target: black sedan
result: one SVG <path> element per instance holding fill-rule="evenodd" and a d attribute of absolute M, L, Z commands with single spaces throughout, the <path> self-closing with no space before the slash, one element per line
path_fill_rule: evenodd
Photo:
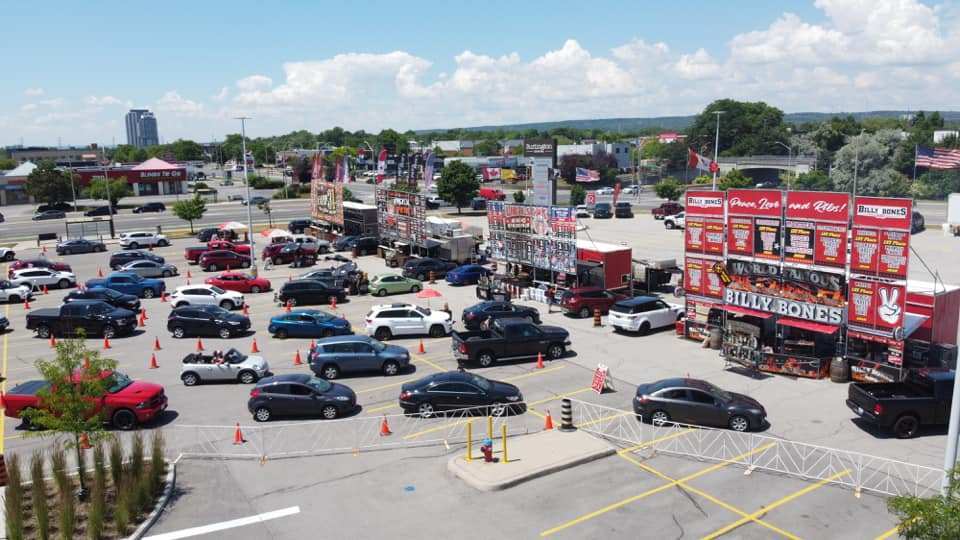
<path fill-rule="evenodd" d="M 60 242 L 56 247 L 56 251 L 58 255 L 67 255 L 85 253 L 101 252 L 106 251 L 106 245 L 102 242 L 96 241 L 92 241 L 85 239 L 73 239 Z"/>
<path fill-rule="evenodd" d="M 66 216 L 65 212 L 58 210 L 46 210 L 48 211 L 37 212 L 31 219 L 35 221 L 40 220 L 64 219 Z"/>
<path fill-rule="evenodd" d="M 399 398 L 399 404 L 406 414 L 417 414 L 426 419 L 443 410 L 469 409 L 498 416 L 506 414 L 523 412 L 523 397 L 518 387 L 508 383 L 490 380 L 467 371 L 460 370 L 432 374 L 413 382 L 403 384 Z"/>
<path fill-rule="evenodd" d="M 132 261 L 145 260 L 156 262 L 161 264 L 165 263 L 164 257 L 155 254 L 144 250 L 124 250 L 112 254 L 109 261 L 109 265 L 112 270 L 117 270 Z"/>
<path fill-rule="evenodd" d="M 114 307 L 126 309 L 136 312 L 140 312 L 141 306 L 140 299 L 136 296 L 122 293 L 112 289 L 101 287 L 94 287 L 82 290 L 76 289 L 70 292 L 63 300 L 64 303 L 80 300 L 101 300 Z"/>
<path fill-rule="evenodd" d="M 97 216 L 106 216 L 111 214 L 116 215 L 118 209 L 107 206 L 100 206 L 87 211 L 83 215 L 88 217 Z"/>
<path fill-rule="evenodd" d="M 140 206 L 133 208 L 133 213 L 146 213 L 151 212 L 156 213 L 161 212 L 165 212 L 166 208 L 164 204 L 160 202 L 150 202 Z"/>
<path fill-rule="evenodd" d="M 524 306 L 503 301 L 484 301 L 467 308 L 462 311 L 462 320 L 466 328 L 470 330 L 479 330 L 494 320 L 508 318 L 526 319 L 536 324 L 541 324 L 539 311 L 535 308 Z"/>
<path fill-rule="evenodd" d="M 190 336 L 211 336 L 226 339 L 239 335 L 245 335 L 250 330 L 250 319 L 246 316 L 228 311 L 218 306 L 206 305 L 187 305 L 172 309 L 168 317 L 167 327 L 175 339 Z"/>
<path fill-rule="evenodd" d="M 256 387 L 251 390 L 247 408 L 257 422 L 265 422 L 277 417 L 319 417 L 325 419 L 333 419 L 353 412 L 357 408 L 355 392 L 347 386 L 337 383 L 332 383 L 307 374 L 284 374 L 264 378 L 259 381 Z"/>
<path fill-rule="evenodd" d="M 741 432 L 763 428 L 766 423 L 766 412 L 764 407 L 756 400 L 746 395 L 725 391 L 705 381 L 687 378 L 672 378 L 638 386 L 634 402 L 634 410 L 639 419 L 651 421 L 655 426 L 673 422 L 687 424 L 728 428 Z"/>

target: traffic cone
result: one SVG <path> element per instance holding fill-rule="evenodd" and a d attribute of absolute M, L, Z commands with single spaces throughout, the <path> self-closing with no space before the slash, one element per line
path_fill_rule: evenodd
<path fill-rule="evenodd" d="M 83 369 L 89 369 L 91 364 L 90 365 L 90 360 L 88 355 L 85 355 L 83 363 Z"/>
<path fill-rule="evenodd" d="M 285 310 L 288 314 L 289 313 L 293 310 L 289 301 L 288 300 L 285 304 Z"/>
<path fill-rule="evenodd" d="M 143 315 L 141 314 L 138 319 L 138 326 L 142 328 L 143 327 L 145 327 L 145 320 Z"/>
<path fill-rule="evenodd" d="M 49 340 L 50 349 L 51 348 L 56 348 L 57 344 L 56 338 L 52 333 Z"/>
<path fill-rule="evenodd" d="M 296 367 L 303 364 L 300 353 L 298 348 L 295 354 L 293 361 L 293 363 Z"/>
<path fill-rule="evenodd" d="M 198 338 L 196 346 L 196 350 L 197 352 L 201 352 L 205 350 L 201 338 Z"/>
<path fill-rule="evenodd" d="M 538 353 L 537 358 L 536 369 L 543 369 L 544 367 L 543 357 L 542 353 Z"/>
<path fill-rule="evenodd" d="M 155 354 L 152 354 L 150 360 L 149 365 L 149 369 L 158 369 L 159 367 Z"/>
<path fill-rule="evenodd" d="M 24 309 L 26 310 L 30 310 L 30 304 L 29 300 L 25 300 L 24 303 Z"/>
<path fill-rule="evenodd" d="M 159 351 L 161 350 L 161 346 L 158 337 L 155 337 L 154 347 L 153 350 L 155 351 Z"/>
<path fill-rule="evenodd" d="M 112 348 L 110 344 L 110 342 L 109 338 L 105 337 L 104 338 L 103 345 L 103 349 L 107 350 Z"/>
<path fill-rule="evenodd" d="M 337 308 L 337 301 L 336 296 L 331 296 L 330 302 L 331 308 L 331 309 L 336 310 Z"/>
<path fill-rule="evenodd" d="M 87 450 L 92 448 L 91 444 L 90 444 L 88 435 L 85 433 L 81 433 L 79 440 L 79 448 L 82 450 Z"/>
<path fill-rule="evenodd" d="M 379 431 L 380 436 L 388 436 L 393 435 L 389 427 L 387 419 L 384 414 L 380 427 L 380 433 Z"/>
<path fill-rule="evenodd" d="M 98 277 L 100 278 L 104 278 L 102 268 L 98 268 Z"/>
<path fill-rule="evenodd" d="M 545 419 L 544 430 L 546 431 L 555 429 L 554 428 L 554 427 L 551 414 L 549 410 L 548 409 L 547 414 Z"/>
<path fill-rule="evenodd" d="M 246 441 L 243 436 L 241 429 L 238 422 L 236 424 L 234 436 L 233 444 L 236 445 L 244 444 Z"/>
<path fill-rule="evenodd" d="M 242 314 L 245 316 L 249 316 L 249 312 L 247 304 L 245 303 L 242 308 Z"/>
<path fill-rule="evenodd" d="M 418 352 L 421 354 L 425 354 L 425 349 L 424 344 L 422 338 L 421 338 L 419 342 Z"/>
<path fill-rule="evenodd" d="M 142 307 L 140 311 L 140 315 L 144 320 L 148 320 L 149 318 L 145 309 L 145 308 Z"/>
<path fill-rule="evenodd" d="M 44 295 L 48 295 L 49 294 L 47 285 L 44 285 L 42 291 L 42 292 Z"/>
<path fill-rule="evenodd" d="M 261 351 L 260 350 L 257 344 L 256 338 L 254 338 L 252 344 L 251 349 L 251 353 L 258 353 Z"/>

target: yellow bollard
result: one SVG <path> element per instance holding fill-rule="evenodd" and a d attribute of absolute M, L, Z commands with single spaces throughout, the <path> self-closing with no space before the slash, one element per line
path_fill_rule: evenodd
<path fill-rule="evenodd" d="M 493 430 L 493 420 L 492 416 L 488 416 L 487 419 L 487 438 L 491 440 L 492 441 L 494 437 Z"/>
<path fill-rule="evenodd" d="M 466 462 L 472 462 L 472 420 L 469 420 L 467 426 L 467 449 Z"/>
<path fill-rule="evenodd" d="M 503 455 L 502 460 L 503 464 L 508 462 L 507 443 L 507 426 L 504 422 L 501 427 L 502 439 L 502 453 Z"/>

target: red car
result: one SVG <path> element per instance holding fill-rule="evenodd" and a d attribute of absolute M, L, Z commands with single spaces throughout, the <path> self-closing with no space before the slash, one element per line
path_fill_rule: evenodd
<path fill-rule="evenodd" d="M 251 267 L 251 257 L 235 253 L 231 251 L 219 250 L 214 251 L 207 251 L 200 256 L 198 263 L 205 271 L 216 271 L 220 269 L 247 268 Z"/>
<path fill-rule="evenodd" d="M 212 240 L 207 243 L 208 250 L 222 250 L 231 251 L 238 254 L 250 256 L 251 248 L 249 244 L 238 244 L 223 240 Z"/>
<path fill-rule="evenodd" d="M 168 401 L 163 386 L 145 381 L 134 381 L 121 372 L 105 371 L 99 377 L 110 380 L 106 394 L 96 401 L 92 414 L 102 413 L 105 421 L 122 430 L 129 430 L 158 416 L 167 408 Z M 38 393 L 50 385 L 45 380 L 31 380 L 17 385 L 3 396 L 3 403 L 6 417 L 19 418 L 23 410 L 42 407 Z M 80 373 L 75 373 L 74 380 L 79 383 Z"/>
<path fill-rule="evenodd" d="M 264 278 L 254 277 L 248 274 L 237 272 L 224 272 L 219 275 L 205 279 L 205 283 L 219 287 L 222 289 L 235 291 L 245 293 L 257 293 L 271 290 L 271 285 L 270 281 Z"/>
<path fill-rule="evenodd" d="M 611 306 L 616 302 L 628 298 L 624 295 L 607 291 L 599 287 L 582 287 L 570 289 L 564 292 L 561 298 L 561 307 L 568 315 L 575 315 L 586 318 L 593 315 L 595 309 L 599 309 L 602 314 L 607 314 Z"/>
<path fill-rule="evenodd" d="M 666 202 L 657 207 L 652 209 L 651 212 L 655 220 L 656 219 L 663 219 L 667 216 L 670 216 L 678 214 L 684 211 L 684 207 L 680 204 L 676 202 Z"/>
<path fill-rule="evenodd" d="M 287 264 L 292 263 L 298 254 L 305 255 L 316 255 L 318 251 L 314 248 L 305 248 L 300 244 L 292 242 L 286 243 L 277 243 L 266 246 L 262 251 L 261 257 L 264 260 L 270 259 L 274 265 Z"/>
<path fill-rule="evenodd" d="M 15 261 L 9 265 L 9 277 L 12 277 L 15 270 L 32 267 L 41 268 L 48 268 L 57 271 L 73 272 L 70 265 L 62 262 L 51 261 L 45 258 L 36 258 L 34 259 L 23 259 Z"/>

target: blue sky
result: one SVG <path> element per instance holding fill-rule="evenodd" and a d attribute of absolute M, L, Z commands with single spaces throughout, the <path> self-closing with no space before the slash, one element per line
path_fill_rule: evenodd
<path fill-rule="evenodd" d="M 484 2 L 471 5 L 449 2 L 166 2 L 158 4 L 99 2 L 12 3 L 5 6 L 0 52 L 5 60 L 5 82 L 0 88 L 0 144 L 51 144 L 123 141 L 121 115 L 131 104 L 156 110 L 163 139 L 206 139 L 236 130 L 230 117 L 240 112 L 254 116 L 251 134 L 273 134 L 301 128 L 317 130 L 337 125 L 350 129 L 419 128 L 615 116 L 646 116 L 695 113 L 716 97 L 761 99 L 787 110 L 862 110 L 868 108 L 944 108 L 959 102 L 954 89 L 959 75 L 956 3 L 922 3 L 917 0 L 830 0 L 769 2 L 740 0 L 671 2 Z"/>

